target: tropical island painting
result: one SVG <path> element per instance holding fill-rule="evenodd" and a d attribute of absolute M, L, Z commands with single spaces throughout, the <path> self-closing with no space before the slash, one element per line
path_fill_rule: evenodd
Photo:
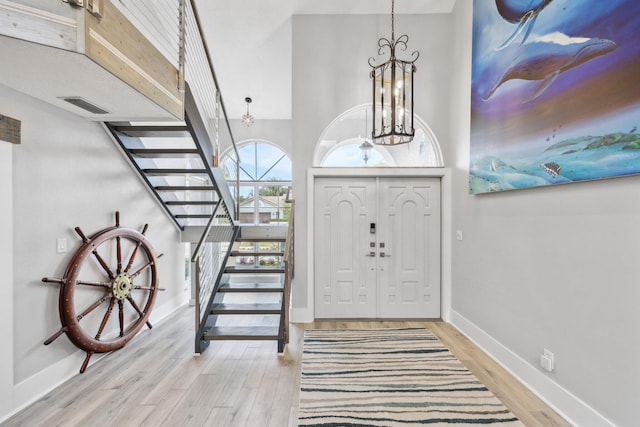
<path fill-rule="evenodd" d="M 640 0 L 474 0 L 471 119 L 470 170 L 469 187 L 472 194 L 510 190 L 629 175 L 640 173 L 640 29 Z"/>

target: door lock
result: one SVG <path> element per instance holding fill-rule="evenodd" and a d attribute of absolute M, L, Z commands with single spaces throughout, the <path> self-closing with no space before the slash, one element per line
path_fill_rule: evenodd
<path fill-rule="evenodd" d="M 386 254 L 385 252 L 380 252 L 380 257 L 388 257 L 392 256 L 390 254 Z"/>
<path fill-rule="evenodd" d="M 365 256 L 371 257 L 375 257 L 376 256 L 375 252 L 371 251 L 373 252 L 371 252 Z"/>

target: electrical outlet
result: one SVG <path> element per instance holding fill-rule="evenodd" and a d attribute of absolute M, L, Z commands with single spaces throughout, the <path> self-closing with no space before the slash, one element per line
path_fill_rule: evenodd
<path fill-rule="evenodd" d="M 554 354 L 550 351 L 546 349 L 543 349 L 543 353 L 540 357 L 540 366 L 544 369 L 549 372 L 552 372 L 555 368 Z"/>
<path fill-rule="evenodd" d="M 463 231 L 461 230 L 456 230 L 456 238 L 458 241 L 462 241 L 463 239 Z"/>

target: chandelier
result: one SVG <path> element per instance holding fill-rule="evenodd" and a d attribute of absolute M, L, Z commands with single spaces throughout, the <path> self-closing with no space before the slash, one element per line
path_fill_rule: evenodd
<path fill-rule="evenodd" d="M 378 41 L 378 55 L 382 55 L 385 50 L 389 50 L 389 60 L 379 65 L 375 65 L 375 58 L 370 58 L 368 62 L 372 69 L 370 74 L 373 84 L 373 127 L 371 135 L 374 144 L 383 145 L 395 145 L 411 142 L 415 133 L 413 117 L 413 76 L 416 69 L 414 64 L 419 56 L 419 52 L 415 51 L 411 54 L 410 60 L 401 60 L 396 58 L 396 48 L 403 51 L 407 49 L 408 35 L 403 35 L 395 39 L 394 16 L 394 0 L 392 0 L 391 19 L 391 40 L 382 37 Z"/>
<path fill-rule="evenodd" d="M 242 116 L 241 121 L 248 126 L 249 126 L 254 123 L 254 117 L 250 114 L 249 109 L 249 105 L 252 101 L 251 97 L 247 97 L 246 96 L 245 101 L 247 104 L 247 113 Z"/>
<path fill-rule="evenodd" d="M 360 151 L 361 149 L 362 154 L 362 158 L 366 167 L 368 165 L 368 161 L 371 157 L 371 153 L 374 146 L 367 140 L 366 135 L 368 127 L 368 122 L 367 124 L 368 119 L 367 110 L 365 110 L 365 137 L 363 142 L 359 146 Z"/>
<path fill-rule="evenodd" d="M 359 145 L 359 149 L 361 150 L 362 154 L 362 158 L 366 167 L 368 165 L 368 161 L 371 157 L 371 152 L 374 147 L 366 138 L 364 142 Z"/>

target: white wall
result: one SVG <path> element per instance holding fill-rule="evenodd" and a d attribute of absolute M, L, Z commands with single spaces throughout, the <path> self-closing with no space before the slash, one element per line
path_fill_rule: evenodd
<path fill-rule="evenodd" d="M 307 169 L 312 167 L 314 148 L 325 127 L 337 116 L 351 108 L 372 101 L 369 58 L 377 56 L 377 42 L 380 37 L 391 37 L 389 15 L 298 15 L 293 17 L 293 94 L 292 107 L 293 129 L 293 190 L 296 201 L 296 276 L 293 283 L 293 314 L 307 312 L 312 308 L 307 305 L 308 286 L 306 262 L 302 261 L 307 259 L 307 229 L 312 228 L 307 219 L 307 198 L 306 189 Z M 420 51 L 414 85 L 415 95 L 415 111 L 432 129 L 442 145 L 446 166 L 449 155 L 447 146 L 449 138 L 449 98 L 448 87 L 440 82 L 449 80 L 451 41 L 442 35 L 450 32 L 450 15 L 396 15 L 395 28 L 397 37 L 405 33 L 409 36 L 408 51 Z M 403 52 L 397 52 L 399 58 Z"/>
<path fill-rule="evenodd" d="M 184 284 L 184 250 L 179 238 L 179 232 L 162 210 L 99 123 L 90 122 L 0 85 L 0 104 L 4 106 L 4 113 L 22 121 L 22 145 L 12 146 L 13 184 L 11 190 L 3 187 L 3 193 L 12 190 L 13 237 L 13 280 L 6 284 L 13 290 L 13 351 L 13 355 L 14 396 L 9 409 L 18 408 L 70 376 L 77 373 L 84 355 L 73 346 L 64 335 L 48 346 L 43 346 L 43 341 L 59 329 L 58 300 L 59 286 L 41 283 L 42 276 L 60 278 L 72 254 L 80 245 L 80 239 L 72 229 L 77 225 L 88 235 L 114 224 L 114 212 L 119 209 L 121 226 L 140 230 L 144 223 L 149 223 L 148 238 L 157 252 L 166 254 L 159 262 L 160 285 L 168 290 L 159 293 L 151 318 L 152 324 L 189 300 Z M 56 254 L 56 241 L 58 237 L 68 238 L 69 253 Z M 6 413 L 5 409 L 0 415 L 0 420 Z M 10 291 L 4 299 L 10 298 Z"/>
<path fill-rule="evenodd" d="M 617 425 L 624 426 L 636 425 L 640 398 L 636 387 L 640 380 L 640 340 L 636 339 L 640 322 L 640 296 L 638 255 L 640 251 L 640 176 L 544 188 L 473 196 L 468 194 L 469 117 L 472 1 L 457 1 L 453 29 L 455 65 L 451 83 L 452 111 L 451 166 L 454 170 L 453 229 L 464 230 L 464 240 L 453 244 L 453 323 L 486 348 L 579 426 Z M 544 347 L 551 350 L 556 357 L 556 370 L 549 374 L 538 368 L 538 359 Z"/>
<path fill-rule="evenodd" d="M 236 143 L 251 139 L 264 140 L 277 144 L 291 159 L 292 153 L 292 139 L 291 120 L 270 120 L 256 119 L 254 123 L 248 126 L 239 120 L 230 120 L 231 129 Z M 225 145 L 221 149 L 223 152 L 229 147 Z"/>
<path fill-rule="evenodd" d="M 12 179 L 13 163 L 12 158 L 13 144 L 0 140 L 0 200 L 4 201 L 4 208 L 0 210 L 0 270 L 2 274 L 0 285 L 3 291 L 3 298 L 0 298 L 0 340 L 2 344 L 0 352 L 0 414 L 8 413 L 12 408 L 13 396 L 13 338 L 14 334 L 13 327 L 13 217 L 12 201 L 13 197 Z M 3 107 L 2 113 L 9 114 Z"/>

